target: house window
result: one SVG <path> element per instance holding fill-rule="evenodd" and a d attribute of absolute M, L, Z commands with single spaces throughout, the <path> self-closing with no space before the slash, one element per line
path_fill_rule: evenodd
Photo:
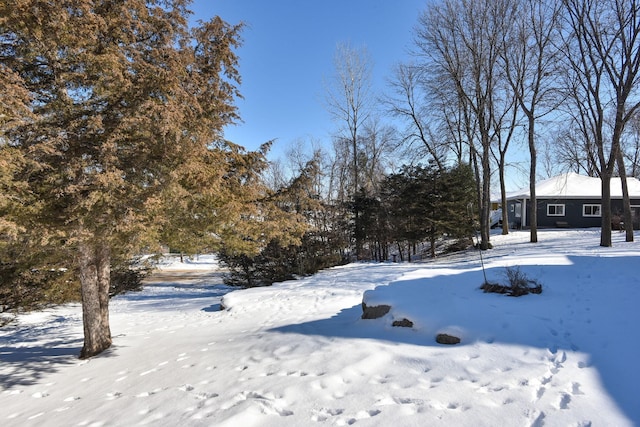
<path fill-rule="evenodd" d="M 564 216 L 565 214 L 565 205 L 563 204 L 548 204 L 547 207 L 547 216 Z"/>
<path fill-rule="evenodd" d="M 599 204 L 584 204 L 583 207 L 583 216 L 586 217 L 601 217 L 601 205 Z"/>

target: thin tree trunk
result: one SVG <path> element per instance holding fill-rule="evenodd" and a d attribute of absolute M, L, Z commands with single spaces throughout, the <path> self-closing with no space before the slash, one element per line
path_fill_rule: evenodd
<path fill-rule="evenodd" d="M 628 187 L 626 170 L 624 166 L 624 161 L 622 153 L 622 150 L 618 150 L 617 153 L 616 158 L 619 174 L 621 179 L 621 183 L 623 199 L 623 204 L 624 224 L 626 235 L 626 242 L 633 242 L 634 240 L 633 220 L 632 216 L 629 192 Z"/>
<path fill-rule="evenodd" d="M 600 246 L 607 247 L 612 247 L 612 226 L 611 222 L 612 218 L 611 205 L 611 193 L 610 189 L 611 175 L 604 171 L 601 176 L 602 188 L 602 206 L 601 204 L 602 214 L 601 239 Z"/>
<path fill-rule="evenodd" d="M 501 205 L 503 208 L 501 213 L 502 221 L 502 235 L 509 235 L 508 213 L 506 207 L 507 206 L 506 193 L 505 173 L 504 166 L 504 156 L 501 159 L 501 164 L 499 169 L 500 185 L 501 201 Z"/>
<path fill-rule="evenodd" d="M 483 143 L 482 166 L 483 177 L 482 186 L 482 196 L 480 214 L 480 227 L 481 243 L 480 247 L 482 250 L 486 250 L 490 248 L 490 231 L 489 227 L 490 207 L 490 170 L 489 147 L 488 143 Z"/>
<path fill-rule="evenodd" d="M 109 301 L 110 271 L 110 252 L 106 245 L 100 245 L 96 248 L 84 242 L 79 244 L 79 254 L 78 259 L 81 287 L 83 315 L 84 344 L 80 354 L 80 359 L 88 358 L 96 355 L 110 347 L 112 342 L 109 321 L 108 305 Z"/>
<path fill-rule="evenodd" d="M 436 259 L 436 235 L 435 231 L 432 226 L 432 230 L 430 232 L 430 255 L 432 259 Z"/>
<path fill-rule="evenodd" d="M 477 211 L 480 225 L 480 229 L 482 229 L 482 217 L 483 195 L 483 190 L 482 181 L 480 170 L 477 159 L 478 158 L 477 151 L 472 147 L 471 147 L 470 154 L 473 165 L 475 178 L 476 188 Z M 478 241 L 478 246 L 482 248 L 482 240 Z"/>
<path fill-rule="evenodd" d="M 534 134 L 535 119 L 532 112 L 527 119 L 529 119 L 528 142 L 530 154 L 530 179 L 529 177 L 530 185 L 530 202 L 531 208 L 529 209 L 530 231 L 530 243 L 538 243 L 537 228 L 537 208 L 536 185 L 536 179 L 537 157 L 535 142 L 535 132 Z M 523 206 L 526 212 L 527 207 Z"/>

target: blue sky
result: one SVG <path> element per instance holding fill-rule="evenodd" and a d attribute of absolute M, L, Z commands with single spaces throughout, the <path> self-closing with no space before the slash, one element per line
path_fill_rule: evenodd
<path fill-rule="evenodd" d="M 374 91 L 383 91 L 386 87 L 385 80 L 391 77 L 393 65 L 409 59 L 413 29 L 426 4 L 425 0 L 321 0 L 315 1 L 292 0 L 195 0 L 191 6 L 195 19 L 207 20 L 216 14 L 232 25 L 243 21 L 247 25 L 243 32 L 244 45 L 238 50 L 242 80 L 240 90 L 245 98 L 237 103 L 243 122 L 226 130 L 225 138 L 252 150 L 268 140 L 277 139 L 270 157 L 278 156 L 294 144 L 313 139 L 327 144 L 338 125 L 332 122 L 324 104 L 324 81 L 330 80 L 335 70 L 333 62 L 337 43 L 347 42 L 354 48 L 365 47 L 372 59 Z"/>

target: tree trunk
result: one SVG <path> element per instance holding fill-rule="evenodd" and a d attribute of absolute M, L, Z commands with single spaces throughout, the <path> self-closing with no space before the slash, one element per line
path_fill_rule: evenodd
<path fill-rule="evenodd" d="M 530 154 L 530 171 L 529 175 L 530 187 L 530 203 L 531 207 L 529 210 L 530 232 L 530 243 L 538 243 L 537 228 L 537 208 L 536 185 L 536 179 L 537 157 L 535 142 L 535 135 L 534 131 L 535 119 L 532 112 L 529 116 L 528 142 Z M 526 210 L 526 204 L 522 207 Z"/>
<path fill-rule="evenodd" d="M 485 143 L 482 155 L 482 172 L 483 174 L 482 189 L 480 212 L 480 228 L 481 242 L 480 247 L 483 251 L 489 249 L 490 245 L 490 230 L 489 226 L 490 208 L 490 170 L 489 147 L 488 143 Z"/>
<path fill-rule="evenodd" d="M 626 242 L 633 242 L 634 240 L 633 219 L 631 209 L 630 198 L 628 189 L 627 176 L 622 153 L 622 149 L 617 151 L 616 159 L 621 182 L 623 201 L 624 224 L 626 235 Z"/>
<path fill-rule="evenodd" d="M 504 161 L 504 157 L 501 157 L 500 168 L 499 168 L 501 201 L 502 210 L 501 214 L 502 220 L 502 235 L 509 235 L 508 213 L 507 209 L 506 190 Z"/>
<path fill-rule="evenodd" d="M 611 205 L 611 194 L 610 189 L 611 175 L 605 172 L 601 174 L 602 190 L 602 203 L 601 207 L 602 211 L 602 218 L 601 237 L 600 246 L 607 247 L 612 247 L 612 226 L 611 222 L 612 218 Z"/>
<path fill-rule="evenodd" d="M 477 153 L 472 147 L 470 156 L 471 156 L 470 160 L 473 165 L 476 189 L 476 195 L 477 213 L 479 221 L 481 221 L 482 197 L 482 182 L 480 170 L 477 159 L 478 158 Z M 480 239 L 477 243 L 480 245 Z M 479 231 L 478 229 L 473 231 Z M 470 219 L 473 220 L 473 217 Z"/>
<path fill-rule="evenodd" d="M 109 301 L 110 273 L 110 250 L 105 244 L 99 244 L 95 246 L 85 242 L 79 244 L 79 254 L 78 258 L 81 288 L 83 314 L 84 344 L 79 357 L 85 359 L 96 355 L 109 348 L 112 342 L 109 321 L 108 305 Z"/>
<path fill-rule="evenodd" d="M 430 257 L 433 259 L 437 258 L 436 257 L 436 231 L 433 226 L 430 232 Z"/>

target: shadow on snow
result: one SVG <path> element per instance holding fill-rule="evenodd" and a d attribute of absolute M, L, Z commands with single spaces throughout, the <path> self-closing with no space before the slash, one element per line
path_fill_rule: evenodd
<path fill-rule="evenodd" d="M 0 390 L 7 390 L 15 387 L 36 384 L 44 377 L 57 371 L 64 366 L 78 364 L 80 351 L 83 345 L 82 330 L 82 320 L 75 317 L 58 316 L 42 325 L 7 325 L 0 330 Z M 202 299 L 218 299 L 233 289 L 221 284 L 207 284 L 211 281 L 202 280 L 192 284 L 161 282 L 146 285 L 147 292 L 130 292 L 117 296 L 115 300 L 126 300 L 132 303 L 134 308 L 147 310 L 155 306 L 166 307 L 166 300 L 173 299 L 177 302 L 181 300 L 195 302 Z M 118 346 L 114 345 L 96 357 L 113 357 Z M 220 310 L 220 303 L 202 308 L 207 312 Z"/>
<path fill-rule="evenodd" d="M 84 341 L 77 338 L 77 334 L 71 333 L 61 333 L 59 329 L 69 320 L 60 316 L 53 321 L 48 323 L 45 328 L 21 327 L 4 327 L 9 329 L 9 334 L 3 337 L 2 344 L 0 344 L 0 388 L 9 389 L 15 386 L 37 384 L 42 377 L 58 370 L 62 365 L 70 365 L 78 363 L 78 358 Z M 53 335 L 56 339 L 50 339 Z"/>
<path fill-rule="evenodd" d="M 632 333 L 640 322 L 640 312 L 636 309 L 640 300 L 640 276 L 629 266 L 639 264 L 637 257 L 573 256 L 567 258 L 571 265 L 523 265 L 518 268 L 530 278 L 541 280 L 544 293 L 515 298 L 496 294 L 484 294 L 479 288 L 484 279 L 481 269 L 427 278 L 397 281 L 375 288 L 374 299 L 402 302 L 381 319 L 363 320 L 361 304 L 344 309 L 331 318 L 274 328 L 273 332 L 357 339 L 383 340 L 416 345 L 444 347 L 435 342 L 435 334 L 453 329 L 461 334 L 463 346 L 478 342 L 511 344 L 548 349 L 552 354 L 562 350 L 580 352 L 589 355 L 591 365 L 597 369 L 609 394 L 632 421 L 640 424 L 640 408 L 637 404 L 637 395 L 640 390 L 640 370 L 628 365 L 635 361 L 640 353 L 640 344 Z M 487 280 L 505 282 L 503 267 L 486 268 Z M 391 323 L 404 317 L 414 321 L 414 328 L 391 327 Z M 567 275 L 567 268 L 571 268 L 572 277 Z"/>

